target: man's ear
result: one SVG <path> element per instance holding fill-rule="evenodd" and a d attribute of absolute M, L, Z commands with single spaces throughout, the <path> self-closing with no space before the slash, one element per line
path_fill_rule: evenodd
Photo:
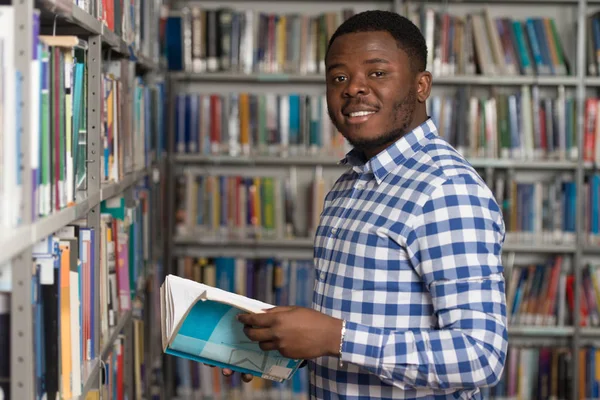
<path fill-rule="evenodd" d="M 426 102 L 430 95 L 432 83 L 432 77 L 431 73 L 427 71 L 423 71 L 418 73 L 416 77 L 417 91 L 417 98 L 419 102 L 424 103 Z"/>

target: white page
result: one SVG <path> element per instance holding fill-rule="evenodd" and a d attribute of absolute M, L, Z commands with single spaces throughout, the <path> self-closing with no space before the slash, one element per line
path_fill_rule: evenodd
<path fill-rule="evenodd" d="M 167 301 L 167 308 L 172 310 L 171 316 L 167 315 L 167 321 L 173 322 L 171 326 L 167 326 L 167 336 L 171 337 L 174 329 L 179 326 L 181 321 L 187 314 L 192 305 L 195 304 L 198 299 L 205 300 L 215 301 L 231 305 L 247 312 L 256 313 L 261 313 L 265 310 L 274 307 L 272 305 L 232 293 L 226 291 L 173 275 L 168 275 L 165 281 L 166 297 L 173 302 Z"/>

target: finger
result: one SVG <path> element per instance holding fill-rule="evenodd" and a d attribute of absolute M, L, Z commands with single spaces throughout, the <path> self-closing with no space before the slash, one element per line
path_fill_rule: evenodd
<path fill-rule="evenodd" d="M 278 348 L 276 341 L 264 341 L 259 343 L 259 347 L 264 351 L 270 351 L 277 350 Z"/>
<path fill-rule="evenodd" d="M 258 314 L 237 314 L 237 320 L 246 325 L 259 328 L 266 328 L 270 327 L 277 318 L 276 313 L 262 313 Z"/>
<path fill-rule="evenodd" d="M 251 340 L 255 342 L 269 341 L 275 339 L 274 334 L 270 328 L 252 328 L 246 325 L 243 330 L 245 335 Z"/>
<path fill-rule="evenodd" d="M 252 381 L 253 377 L 251 374 L 244 374 L 246 373 L 242 374 L 242 380 L 247 383 L 251 381 Z"/>
<path fill-rule="evenodd" d="M 227 368 L 223 368 L 225 369 L 222 369 L 222 374 L 225 376 L 231 376 L 233 374 L 233 370 Z"/>

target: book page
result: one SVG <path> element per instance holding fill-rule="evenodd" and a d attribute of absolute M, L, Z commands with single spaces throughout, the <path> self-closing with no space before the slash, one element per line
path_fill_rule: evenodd
<path fill-rule="evenodd" d="M 181 321 L 186 315 L 191 307 L 198 299 L 205 300 L 215 301 L 227 304 L 247 312 L 254 313 L 261 313 L 266 309 L 273 308 L 274 306 L 263 302 L 196 282 L 173 275 L 168 275 L 165 280 L 166 290 L 165 296 L 167 299 L 166 309 L 171 311 L 169 318 L 169 311 L 167 311 L 167 321 L 171 321 L 172 325 L 167 324 L 167 334 L 170 338 L 174 329 L 179 326 Z M 169 308 L 169 300 L 172 300 L 172 304 Z"/>

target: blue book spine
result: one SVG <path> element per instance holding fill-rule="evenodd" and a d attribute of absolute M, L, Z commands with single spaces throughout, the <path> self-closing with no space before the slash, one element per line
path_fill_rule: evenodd
<path fill-rule="evenodd" d="M 596 57 L 595 56 L 596 60 L 598 58 L 598 54 L 600 51 L 600 20 L 596 17 L 592 19 L 593 39 L 595 53 Z"/>
<path fill-rule="evenodd" d="M 524 33 L 522 23 L 519 21 L 512 21 L 512 27 L 517 45 L 519 56 L 523 70 L 526 71 L 532 68 L 532 64 L 529 56 L 529 52 L 525 40 Z"/>
<path fill-rule="evenodd" d="M 299 145 L 300 129 L 300 99 L 298 94 L 291 94 L 289 97 L 289 145 Z"/>
<path fill-rule="evenodd" d="M 186 112 L 185 114 L 186 106 L 186 95 L 182 94 L 178 94 L 176 100 L 175 111 L 175 115 L 176 119 L 175 124 L 176 133 L 175 150 L 176 153 L 185 153 L 185 147 L 186 143 L 185 138 L 185 134 Z"/>
<path fill-rule="evenodd" d="M 541 52 L 540 48 L 539 41 L 536 34 L 535 27 L 533 19 L 529 18 L 526 21 L 526 27 L 533 56 L 537 69 L 539 75 L 547 74 L 548 70 L 544 62 Z"/>
<path fill-rule="evenodd" d="M 599 208 L 598 201 L 599 203 L 599 195 L 598 191 L 600 190 L 600 175 L 595 173 L 592 177 L 590 190 L 591 200 L 591 233 L 598 236 L 599 230 L 599 222 L 598 218 Z"/>
<path fill-rule="evenodd" d="M 191 143 L 192 137 L 192 111 L 193 95 L 189 94 L 185 96 L 184 121 L 183 130 L 184 128 L 183 148 L 183 152 L 191 152 L 193 147 Z"/>
<path fill-rule="evenodd" d="M 168 16 L 166 23 L 166 54 L 168 69 L 174 71 L 180 71 L 184 69 L 183 55 L 183 51 L 182 44 L 183 46 L 182 33 L 182 18 L 179 16 Z"/>
<path fill-rule="evenodd" d="M 545 31 L 544 23 L 543 19 L 535 18 L 533 21 L 540 50 L 544 63 L 548 68 L 551 74 L 554 75 L 556 74 L 550 53 L 550 48 L 549 50 L 550 42 Z"/>

